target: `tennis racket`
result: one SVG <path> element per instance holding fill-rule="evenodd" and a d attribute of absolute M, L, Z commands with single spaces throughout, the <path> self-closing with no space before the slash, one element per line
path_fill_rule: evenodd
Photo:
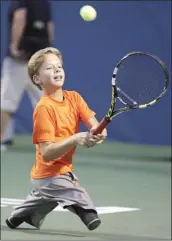
<path fill-rule="evenodd" d="M 116 65 L 113 72 L 112 79 L 112 95 L 111 104 L 108 112 L 97 127 L 93 133 L 94 134 L 101 133 L 104 128 L 110 123 L 113 118 L 119 114 L 127 111 L 139 109 L 143 109 L 151 106 L 155 104 L 159 100 L 160 100 L 167 90 L 169 82 L 169 76 L 168 71 L 163 61 L 156 56 L 150 53 L 144 52 L 131 52 L 124 56 Z M 121 105 L 122 103 L 122 108 L 116 109 L 117 100 Z"/>

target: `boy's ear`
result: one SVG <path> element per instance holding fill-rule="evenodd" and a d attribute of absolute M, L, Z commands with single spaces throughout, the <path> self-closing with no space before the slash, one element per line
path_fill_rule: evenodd
<path fill-rule="evenodd" d="M 34 83 L 39 85 L 40 83 L 41 85 L 41 81 L 38 75 L 34 75 L 33 77 L 33 81 Z"/>

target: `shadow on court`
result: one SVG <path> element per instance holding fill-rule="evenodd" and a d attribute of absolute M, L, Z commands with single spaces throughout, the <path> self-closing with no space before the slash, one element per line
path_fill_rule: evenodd
<path fill-rule="evenodd" d="M 16 233 L 14 232 L 29 234 L 27 235 L 34 234 L 35 238 L 36 236 L 37 235 L 44 235 L 42 236 L 48 235 L 50 238 L 55 235 L 56 239 L 64 237 L 69 237 L 69 238 L 73 237 L 76 238 L 80 238 L 77 240 L 81 240 L 81 238 L 89 238 L 89 240 L 131 240 L 163 240 L 161 239 L 148 237 L 131 236 L 123 235 L 112 235 L 104 233 L 95 233 L 81 232 L 69 230 L 70 231 L 62 230 L 50 230 L 52 229 L 37 230 L 30 228 L 19 228 L 14 231 L 10 231 L 14 233 Z M 0 230 L 5 231 L 9 232 L 9 230 L 6 226 L 2 226 Z M 162 239 L 164 240 L 170 240 L 168 239 Z"/>

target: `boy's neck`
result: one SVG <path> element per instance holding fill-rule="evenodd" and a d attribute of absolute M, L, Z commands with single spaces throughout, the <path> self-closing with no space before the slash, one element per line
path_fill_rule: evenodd
<path fill-rule="evenodd" d="M 64 97 L 63 98 L 63 93 L 62 89 L 59 89 L 53 92 L 46 92 L 47 95 L 52 98 L 56 100 L 57 101 L 63 101 Z"/>

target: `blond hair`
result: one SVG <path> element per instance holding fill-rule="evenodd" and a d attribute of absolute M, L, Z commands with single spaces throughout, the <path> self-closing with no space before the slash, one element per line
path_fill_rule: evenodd
<path fill-rule="evenodd" d="M 33 80 L 33 76 L 38 73 L 39 68 L 40 68 L 44 61 L 46 55 L 49 54 L 53 54 L 57 56 L 61 61 L 63 63 L 62 55 L 60 51 L 57 49 L 52 47 L 49 47 L 42 49 L 38 51 L 34 54 L 33 54 L 28 62 L 28 72 L 29 76 L 33 83 L 34 84 L 40 89 L 41 89 L 40 85 L 36 84 Z"/>

